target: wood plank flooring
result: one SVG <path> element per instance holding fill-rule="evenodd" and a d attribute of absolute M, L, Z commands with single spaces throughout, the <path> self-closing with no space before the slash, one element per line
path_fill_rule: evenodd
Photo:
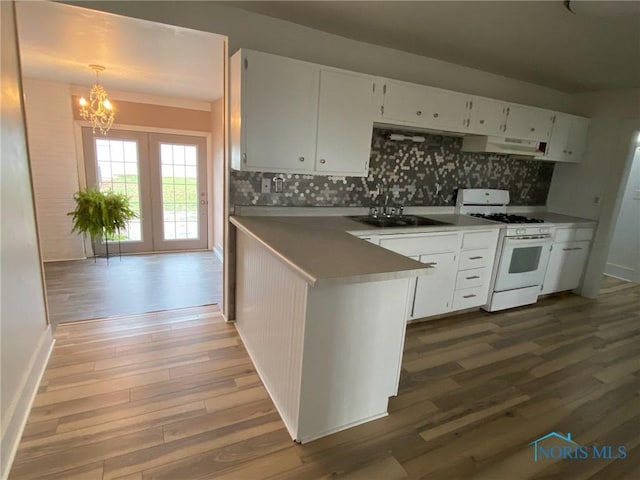
<path fill-rule="evenodd" d="M 51 321 L 53 325 L 64 322 L 137 314 L 220 303 L 222 298 L 222 264 L 213 252 L 208 251 L 140 255 L 114 256 L 108 261 L 104 258 L 59 262 L 45 262 L 45 280 Z"/>
<path fill-rule="evenodd" d="M 232 325 L 224 324 L 214 308 L 194 309 L 113 320 L 60 325 L 55 333 L 57 341 L 10 475 L 11 480 L 44 478 L 89 480 L 280 479 L 479 479 L 502 480 L 537 479 L 639 479 L 640 471 L 640 286 L 607 279 L 596 302 L 569 294 L 547 297 L 534 306 L 494 314 L 479 312 L 408 326 L 399 395 L 390 400 L 390 416 L 303 445 L 293 444 L 254 369 Z M 569 432 L 579 444 L 625 444 L 629 456 L 623 460 L 534 460 L 529 442 L 551 431 Z"/>

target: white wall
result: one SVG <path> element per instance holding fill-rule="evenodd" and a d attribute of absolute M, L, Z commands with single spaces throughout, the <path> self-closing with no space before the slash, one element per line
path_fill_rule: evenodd
<path fill-rule="evenodd" d="M 70 85 L 62 83 L 29 78 L 24 78 L 24 84 L 26 117 L 29 136 L 29 149 L 32 169 L 39 230 L 44 261 L 54 261 L 86 258 L 82 237 L 76 233 L 71 233 L 72 221 L 66 214 L 75 208 L 73 196 L 79 189 L 77 159 Z"/>
<path fill-rule="evenodd" d="M 586 296 L 593 297 L 597 296 L 613 233 L 614 223 L 618 213 L 625 185 L 626 173 L 630 167 L 630 155 L 635 147 L 636 132 L 640 129 L 640 89 L 618 90 L 573 95 L 574 111 L 592 118 L 584 161 L 580 164 L 558 164 L 555 168 L 547 203 L 549 209 L 556 212 L 598 220 L 598 226 L 581 293 Z M 599 204 L 593 203 L 596 196 L 600 199 Z"/>
<path fill-rule="evenodd" d="M 19 80 L 17 48 L 13 7 L 13 2 L 1 1 L 0 5 L 1 39 L 1 168 L 0 172 L 1 212 L 0 335 L 0 424 L 1 429 L 0 468 L 0 478 L 6 478 L 26 420 L 52 345 L 51 332 L 46 320 L 46 311 L 42 272 L 37 233 L 25 133 L 21 86 Z"/>
<path fill-rule="evenodd" d="M 640 146 L 637 145 L 624 192 L 609 251 L 605 273 L 634 282 L 640 282 Z"/>
<path fill-rule="evenodd" d="M 565 111 L 571 111 L 571 96 L 555 90 L 462 66 L 349 39 L 280 20 L 212 2 L 131 2 L 87 1 L 81 2 L 66 2 L 88 8 L 225 35 L 229 36 L 229 50 L 230 54 L 243 47 L 331 66 L 464 92 Z"/>

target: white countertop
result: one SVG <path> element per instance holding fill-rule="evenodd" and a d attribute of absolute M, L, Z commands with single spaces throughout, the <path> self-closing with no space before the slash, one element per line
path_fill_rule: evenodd
<path fill-rule="evenodd" d="M 499 228 L 503 225 L 464 215 L 443 214 L 426 216 L 435 220 L 452 223 L 447 225 L 394 228 L 378 228 L 343 217 L 335 216 L 256 216 L 230 217 L 230 222 L 243 232 L 257 240 L 303 277 L 309 284 L 314 285 L 318 282 L 353 283 L 384 280 L 396 278 L 408 278 L 427 273 L 431 267 L 363 240 L 353 235 L 371 235 L 405 233 L 419 233 L 471 229 Z"/>

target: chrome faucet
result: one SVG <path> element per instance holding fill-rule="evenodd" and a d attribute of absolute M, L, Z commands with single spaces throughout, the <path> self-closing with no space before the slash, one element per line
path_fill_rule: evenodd
<path fill-rule="evenodd" d="M 377 201 L 378 205 L 370 207 L 370 215 L 374 217 L 390 217 L 402 215 L 404 211 L 404 205 L 394 205 L 390 204 L 390 195 L 388 189 L 380 184 L 378 190 L 379 192 Z"/>

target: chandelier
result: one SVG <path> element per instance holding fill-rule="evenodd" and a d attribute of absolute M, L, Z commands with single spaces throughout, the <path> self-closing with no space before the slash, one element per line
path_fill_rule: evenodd
<path fill-rule="evenodd" d="M 108 98 L 107 92 L 99 82 L 99 73 L 105 70 L 105 67 L 98 65 L 89 65 L 90 68 L 96 72 L 96 82 L 91 88 L 88 102 L 83 96 L 79 100 L 81 118 L 90 122 L 93 128 L 93 134 L 97 129 L 105 136 L 114 122 L 115 115 L 113 107 Z"/>

